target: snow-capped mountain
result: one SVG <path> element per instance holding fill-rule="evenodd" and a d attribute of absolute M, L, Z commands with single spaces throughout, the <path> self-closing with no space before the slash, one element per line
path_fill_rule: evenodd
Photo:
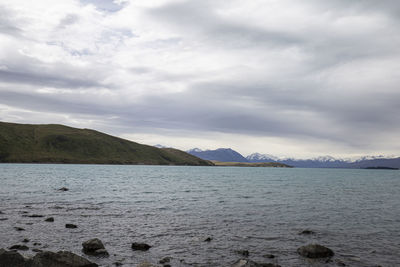
<path fill-rule="evenodd" d="M 277 161 L 281 159 L 272 155 L 266 154 L 256 153 L 254 153 L 249 155 L 245 158 L 250 162 L 260 162 Z"/>

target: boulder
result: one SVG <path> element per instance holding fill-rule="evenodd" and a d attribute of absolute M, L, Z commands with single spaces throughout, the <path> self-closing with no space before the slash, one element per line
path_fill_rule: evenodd
<path fill-rule="evenodd" d="M 304 230 L 300 232 L 299 231 L 299 235 L 311 235 L 315 234 L 315 232 L 311 230 L 307 229 L 305 230 Z"/>
<path fill-rule="evenodd" d="M 105 248 L 102 242 L 102 241 L 97 238 L 95 238 L 86 241 L 82 243 L 83 248 L 82 250 L 85 254 L 99 256 L 109 256 L 109 254 Z"/>
<path fill-rule="evenodd" d="M 204 242 L 211 242 L 212 241 L 212 237 L 206 237 L 208 238 L 204 239 Z"/>
<path fill-rule="evenodd" d="M 69 189 L 65 187 L 62 187 L 57 190 L 59 191 L 63 191 L 64 192 L 69 190 Z"/>
<path fill-rule="evenodd" d="M 139 243 L 133 242 L 135 243 L 132 243 L 131 247 L 133 250 L 137 250 L 146 251 L 150 249 L 151 247 L 150 245 L 143 243 Z"/>
<path fill-rule="evenodd" d="M 77 228 L 77 225 L 71 224 L 66 224 L 65 227 L 71 229 L 73 229 Z"/>
<path fill-rule="evenodd" d="M 0 267 L 11 267 L 9 266 L 16 267 L 25 267 L 25 259 L 22 255 L 15 251 L 7 251 L 3 249 L 0 249 Z"/>
<path fill-rule="evenodd" d="M 297 249 L 298 254 L 299 254 L 304 257 L 311 258 L 323 258 L 330 257 L 334 256 L 334 252 L 330 249 L 326 247 L 322 246 L 318 244 L 308 244 L 310 245 L 303 246 Z"/>
<path fill-rule="evenodd" d="M 27 246 L 23 245 L 14 245 L 8 248 L 11 250 L 29 250 L 29 248 Z"/>
<path fill-rule="evenodd" d="M 247 250 L 237 250 L 236 253 L 246 257 L 250 256 L 249 255 L 249 251 Z"/>
<path fill-rule="evenodd" d="M 280 267 L 282 266 L 278 265 L 270 263 L 258 263 L 250 260 L 244 259 L 240 259 L 232 265 L 230 266 L 233 267 Z"/>
<path fill-rule="evenodd" d="M 25 231 L 25 229 L 21 227 L 14 227 L 15 230 L 20 231 Z"/>
<path fill-rule="evenodd" d="M 166 257 L 162 258 L 159 262 L 161 264 L 165 264 L 170 262 L 171 258 L 172 257 Z"/>
<path fill-rule="evenodd" d="M 48 217 L 50 218 L 46 218 L 45 221 L 48 222 L 54 222 L 54 218 L 52 217 Z"/>
<path fill-rule="evenodd" d="M 93 263 L 86 259 L 71 252 L 67 251 L 60 251 L 56 253 L 48 251 L 44 251 L 46 252 L 41 252 L 36 254 L 33 258 L 28 261 L 29 262 L 28 267 L 96 267 L 99 265 Z"/>
<path fill-rule="evenodd" d="M 26 238 L 25 239 L 24 238 L 22 242 L 26 243 L 30 242 L 30 240 Z"/>

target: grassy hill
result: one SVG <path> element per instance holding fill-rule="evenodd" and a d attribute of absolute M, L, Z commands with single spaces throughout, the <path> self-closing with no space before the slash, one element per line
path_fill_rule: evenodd
<path fill-rule="evenodd" d="M 259 162 L 255 163 L 241 162 L 228 162 L 212 161 L 215 165 L 216 166 L 226 166 L 245 167 L 278 167 L 287 168 L 291 168 L 293 167 L 282 163 L 274 162 Z"/>
<path fill-rule="evenodd" d="M 138 164 L 161 165 L 213 165 L 210 161 L 203 160 L 179 150 L 171 149 L 160 149 L 150 146 L 140 144 L 105 134 L 94 130 L 86 129 L 79 129 L 56 124 L 42 125 L 20 124 L 0 122 L 0 162 L 7 163 L 72 163 L 95 164 Z"/>

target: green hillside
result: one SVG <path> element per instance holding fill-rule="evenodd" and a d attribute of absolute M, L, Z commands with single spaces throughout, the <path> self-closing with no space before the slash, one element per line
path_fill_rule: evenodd
<path fill-rule="evenodd" d="M 56 124 L 42 125 L 20 124 L 0 122 L 0 162 L 7 163 L 72 163 L 95 164 L 138 164 L 161 165 L 213 165 L 211 162 L 203 160 L 179 150 L 171 149 L 160 149 L 150 146 L 140 144 L 105 134 L 94 130 L 86 129 L 79 129 Z"/>

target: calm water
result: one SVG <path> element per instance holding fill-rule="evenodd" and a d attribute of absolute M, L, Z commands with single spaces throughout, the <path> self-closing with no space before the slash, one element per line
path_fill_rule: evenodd
<path fill-rule="evenodd" d="M 302 169 L 214 167 L 126 166 L 70 165 L 0 164 L 0 212 L 0 218 L 9 218 L 0 222 L 0 248 L 18 244 L 25 238 L 32 240 L 27 245 L 32 249 L 34 242 L 42 243 L 37 248 L 57 251 L 66 249 L 81 255 L 81 242 L 96 237 L 100 238 L 111 255 L 108 259 L 88 258 L 103 266 L 112 266 L 113 261 L 121 261 L 126 266 L 133 266 L 145 260 L 155 263 L 165 256 L 172 256 L 172 266 L 228 266 L 242 257 L 234 251 L 243 249 L 250 250 L 250 258 L 256 261 L 277 263 L 283 266 L 337 266 L 336 260 L 340 260 L 348 266 L 400 266 L 400 171 L 376 170 Z M 296 255 L 296 249 L 300 246 L 314 242 L 330 247 L 336 254 L 331 263 L 307 261 Z M 131 251 L 130 246 L 131 242 L 146 242 L 153 246 L 148 252 Z M 44 222 L 44 218 L 30 218 L 25 215 L 37 214 L 55 217 L 55 223 Z M 316 235 L 306 236 L 297 234 L 306 228 L 315 231 Z M 65 229 L 65 223 L 78 224 L 78 229 Z M 61 187 L 70 188 L 68 192 L 56 191 Z M 15 231 L 14 226 L 24 227 L 25 231 Z M 266 254 L 275 254 L 275 259 L 265 258 Z M 211 242 L 203 242 L 209 236 L 213 238 Z M 29 250 L 25 254 L 35 254 Z"/>

